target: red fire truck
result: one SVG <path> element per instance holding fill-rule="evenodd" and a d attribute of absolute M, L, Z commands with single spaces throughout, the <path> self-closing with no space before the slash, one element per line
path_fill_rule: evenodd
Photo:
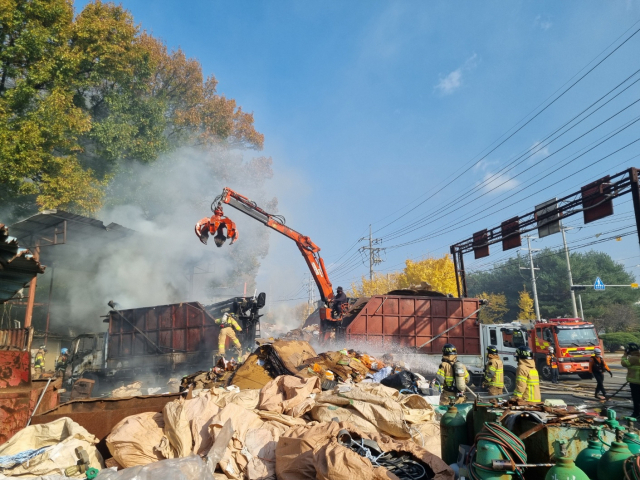
<path fill-rule="evenodd" d="M 546 357 L 550 346 L 553 346 L 557 357 L 559 374 L 577 374 L 584 379 L 592 378 L 589 361 L 596 347 L 602 347 L 594 325 L 579 318 L 557 318 L 535 322 L 529 336 L 531 348 L 534 354 L 534 358 L 541 377 L 546 380 L 551 380 L 551 367 L 546 364 Z"/>

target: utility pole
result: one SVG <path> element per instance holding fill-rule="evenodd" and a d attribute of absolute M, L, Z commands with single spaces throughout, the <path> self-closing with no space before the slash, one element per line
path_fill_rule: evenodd
<path fill-rule="evenodd" d="M 374 247 L 374 245 L 378 245 L 382 243 L 382 239 L 374 239 L 372 235 L 372 229 L 370 224 L 369 228 L 368 247 L 360 247 L 361 252 L 368 250 L 369 252 L 369 276 L 370 280 L 373 280 L 373 266 L 382 263 L 382 259 L 380 257 L 380 252 L 386 249 L 379 247 Z M 367 239 L 364 237 L 359 240 L 361 241 Z"/>
<path fill-rule="evenodd" d="M 520 267 L 520 269 L 530 269 L 532 278 L 532 287 L 534 298 L 534 304 L 535 308 L 536 318 L 539 322 L 541 319 L 538 298 L 537 291 L 535 275 L 535 271 L 540 269 L 534 267 L 532 251 L 537 251 L 540 249 L 531 249 L 531 236 L 527 235 L 528 250 L 530 263 L 530 268 L 524 267 Z"/>
<path fill-rule="evenodd" d="M 369 230 L 369 253 L 370 261 L 369 260 L 370 267 L 370 280 L 372 280 L 373 276 L 373 264 L 374 260 L 372 232 L 371 224 L 370 223 Z"/>
<path fill-rule="evenodd" d="M 315 310 L 314 305 L 315 304 L 314 285 L 313 279 L 310 272 L 309 276 L 308 287 L 308 294 L 307 317 L 312 314 Z"/>
<path fill-rule="evenodd" d="M 569 252 L 566 239 L 565 231 L 567 228 L 561 225 L 561 229 L 564 246 L 565 253 L 566 257 L 568 274 L 569 282 L 570 287 L 573 285 L 572 276 L 570 265 L 570 259 Z M 573 314 L 574 318 L 578 318 L 578 314 L 576 301 L 575 292 L 570 288 L 571 300 L 572 300 Z"/>
<path fill-rule="evenodd" d="M 582 304 L 581 295 L 578 295 L 579 303 L 580 307 L 581 319 L 584 321 L 586 321 L 584 315 L 583 307 Z"/>

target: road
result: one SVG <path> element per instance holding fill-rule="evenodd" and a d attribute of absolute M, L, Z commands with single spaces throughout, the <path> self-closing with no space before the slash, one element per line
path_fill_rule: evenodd
<path fill-rule="evenodd" d="M 578 405 L 585 404 L 595 407 L 604 405 L 613 407 L 618 413 L 619 418 L 632 414 L 632 407 L 629 386 L 624 387 L 620 393 L 610 400 L 606 402 L 595 399 L 594 396 L 596 383 L 595 379 L 591 380 L 585 380 L 581 379 L 576 375 L 564 375 L 560 377 L 560 383 L 555 385 L 550 382 L 541 381 L 541 385 L 542 399 L 563 399 L 567 404 Z M 614 394 L 626 381 L 626 369 L 621 366 L 619 362 L 619 358 L 613 359 L 606 358 L 613 373 L 613 378 L 606 374 L 604 384 L 608 395 Z"/>

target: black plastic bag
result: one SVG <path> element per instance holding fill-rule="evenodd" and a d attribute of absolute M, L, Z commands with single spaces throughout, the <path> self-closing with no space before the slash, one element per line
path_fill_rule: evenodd
<path fill-rule="evenodd" d="M 388 376 L 379 382 L 383 385 L 400 391 L 405 390 L 414 390 L 418 377 L 410 371 L 405 370 Z"/>

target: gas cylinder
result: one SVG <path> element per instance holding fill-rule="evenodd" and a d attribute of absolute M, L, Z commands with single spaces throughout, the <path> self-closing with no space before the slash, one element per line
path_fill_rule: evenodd
<path fill-rule="evenodd" d="M 640 438 L 634 428 L 634 423 L 636 420 L 636 418 L 630 417 L 624 417 L 627 422 L 627 430 L 623 436 L 622 441 L 627 444 L 631 453 L 635 455 L 640 453 Z"/>
<path fill-rule="evenodd" d="M 608 451 L 604 453 L 598 463 L 597 472 L 597 477 L 604 480 L 609 479 L 624 479 L 624 470 L 623 466 L 624 460 L 632 455 L 626 443 L 619 441 L 614 441 Z M 621 439 L 621 434 L 617 436 Z"/>
<path fill-rule="evenodd" d="M 588 439 L 588 447 L 581 451 L 576 458 L 575 465 L 583 471 L 587 476 L 593 480 L 597 479 L 597 470 L 599 461 L 605 451 L 602 443 L 596 438 Z"/>
<path fill-rule="evenodd" d="M 456 462 L 458 457 L 459 445 L 468 445 L 466 420 L 463 416 L 459 414 L 458 410 L 452 403 L 446 412 L 442 417 L 440 425 L 441 427 L 441 448 L 442 460 L 448 465 Z"/>
<path fill-rule="evenodd" d="M 625 432 L 622 440 L 628 447 L 630 451 L 633 455 L 640 453 L 640 437 L 635 433 L 629 432 Z"/>
<path fill-rule="evenodd" d="M 492 460 L 506 460 L 502 449 L 496 443 L 482 439 L 477 442 L 476 449 L 475 463 L 490 469 L 492 465 Z M 495 471 L 478 468 L 471 466 L 475 475 L 474 478 L 485 480 L 509 480 L 513 479 L 513 475 L 504 471 Z"/>
<path fill-rule="evenodd" d="M 568 457 L 559 457 L 555 465 L 550 469 L 545 476 L 545 480 L 589 480 L 595 478 L 589 476 L 581 469 Z"/>

